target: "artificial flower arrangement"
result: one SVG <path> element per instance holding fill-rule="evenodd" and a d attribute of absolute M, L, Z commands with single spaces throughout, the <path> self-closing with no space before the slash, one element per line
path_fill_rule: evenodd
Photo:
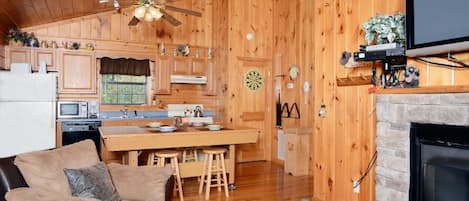
<path fill-rule="evenodd" d="M 401 47 L 405 46 L 406 37 L 405 24 L 405 14 L 400 13 L 393 15 L 383 15 L 372 17 L 365 23 L 363 25 L 365 32 L 365 39 L 368 44 L 375 44 L 398 43 Z"/>

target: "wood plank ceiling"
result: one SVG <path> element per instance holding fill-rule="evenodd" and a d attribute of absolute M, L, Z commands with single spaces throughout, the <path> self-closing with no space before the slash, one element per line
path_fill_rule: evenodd
<path fill-rule="evenodd" d="M 113 1 L 111 0 L 106 3 L 101 3 L 97 0 L 4 0 L 0 9 L 0 19 L 3 26 L 8 26 L 15 25 L 19 27 L 26 27 L 48 23 L 96 13 L 114 10 Z M 130 6 L 136 1 L 132 0 L 119 0 L 120 8 L 125 8 Z M 7 29 L 12 27 L 3 27 Z"/>

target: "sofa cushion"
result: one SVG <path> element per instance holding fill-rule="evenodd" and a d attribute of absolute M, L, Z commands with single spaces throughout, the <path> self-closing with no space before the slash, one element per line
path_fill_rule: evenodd
<path fill-rule="evenodd" d="M 124 165 L 112 163 L 107 165 L 115 187 L 120 196 L 124 200 L 130 200 L 153 201 L 165 201 L 165 186 L 169 178 L 173 173 L 173 171 L 170 167 L 160 168 L 152 166 L 144 166 L 132 167 Z"/>
<path fill-rule="evenodd" d="M 52 150 L 31 152 L 18 155 L 15 160 L 15 165 L 17 165 L 21 172 L 26 182 L 31 188 L 38 189 L 44 189 L 64 195 L 71 195 L 67 179 L 63 171 L 65 168 L 74 169 L 88 167 L 93 165 L 99 162 L 99 159 L 93 140 L 85 140 L 76 143 Z"/>
<path fill-rule="evenodd" d="M 68 180 L 71 192 L 73 196 L 85 198 L 95 198 L 104 201 L 120 201 L 120 198 L 115 189 L 113 185 L 107 169 L 104 163 L 100 162 L 90 167 L 77 169 L 71 169 L 65 168 L 64 172 Z"/>

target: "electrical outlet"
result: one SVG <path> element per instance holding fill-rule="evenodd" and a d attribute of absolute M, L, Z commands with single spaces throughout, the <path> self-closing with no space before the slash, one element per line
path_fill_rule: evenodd
<path fill-rule="evenodd" d="M 360 193 L 360 183 L 359 185 L 358 181 L 353 181 L 353 186 L 352 186 L 354 194 L 355 193 Z"/>

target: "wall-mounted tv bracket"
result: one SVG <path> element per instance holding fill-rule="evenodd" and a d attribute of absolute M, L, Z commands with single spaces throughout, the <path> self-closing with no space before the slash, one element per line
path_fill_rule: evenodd
<path fill-rule="evenodd" d="M 398 86 L 400 81 L 398 79 L 400 70 L 405 70 L 407 62 L 407 58 L 405 55 L 405 49 L 401 47 L 372 51 L 367 51 L 361 47 L 359 52 L 354 52 L 354 61 L 373 61 L 373 66 L 372 71 L 373 79 L 372 77 L 373 84 L 377 85 L 378 79 L 376 75 L 376 61 L 381 61 L 382 65 L 382 72 L 380 76 L 380 84 L 385 88 L 390 88 Z"/>

